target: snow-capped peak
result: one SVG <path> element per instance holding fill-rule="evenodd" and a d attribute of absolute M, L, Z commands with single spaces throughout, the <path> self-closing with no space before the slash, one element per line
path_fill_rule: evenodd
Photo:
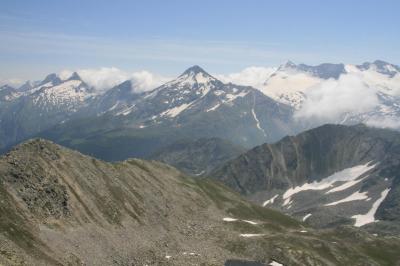
<path fill-rule="evenodd" d="M 278 69 L 278 71 L 280 71 L 290 69 L 296 69 L 297 67 L 297 65 L 293 62 L 289 60 L 288 59 L 285 63 L 280 65 Z"/>
<path fill-rule="evenodd" d="M 195 65 L 187 69 L 183 72 L 181 76 L 184 75 L 195 75 L 199 73 L 203 73 L 203 74 L 211 76 L 204 70 L 204 69 L 197 65 Z"/>
<path fill-rule="evenodd" d="M 388 75 L 386 76 L 392 77 L 396 75 L 396 74 L 400 72 L 400 67 L 396 65 L 380 60 L 376 60 L 373 62 L 366 62 L 361 65 L 357 65 L 356 67 L 360 70 L 362 71 L 371 70 L 375 71 L 381 74 Z"/>
<path fill-rule="evenodd" d="M 191 67 L 185 71 L 177 78 L 159 87 L 156 91 L 162 90 L 166 88 L 171 88 L 179 90 L 184 89 L 196 90 L 201 88 L 210 87 L 214 87 L 216 83 L 221 82 L 209 74 L 200 67 L 196 65 L 196 66 Z"/>
<path fill-rule="evenodd" d="M 210 82 L 211 81 L 215 81 L 216 79 L 199 66 L 196 65 L 189 68 L 185 71 L 178 77 L 176 81 L 188 83 L 206 84 Z"/>

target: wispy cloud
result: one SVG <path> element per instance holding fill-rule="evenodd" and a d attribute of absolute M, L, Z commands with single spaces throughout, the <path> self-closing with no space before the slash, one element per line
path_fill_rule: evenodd
<path fill-rule="evenodd" d="M 100 91 L 103 91 L 111 88 L 127 80 L 131 80 L 133 84 L 133 90 L 137 92 L 145 91 L 153 89 L 170 80 L 171 78 L 155 74 L 145 70 L 130 73 L 122 70 L 115 67 L 100 67 L 102 68 L 88 69 L 80 69 L 76 71 L 87 84 L 95 88 Z M 73 71 L 69 70 L 64 70 L 59 73 L 60 78 L 66 79 L 72 75 Z"/>
<path fill-rule="evenodd" d="M 153 89 L 171 80 L 176 77 L 165 76 L 145 70 L 132 72 L 125 71 L 115 67 L 102 67 L 98 68 L 93 68 L 73 70 L 64 70 L 59 73 L 60 78 L 65 79 L 69 78 L 75 70 L 85 82 L 99 90 L 106 90 L 115 86 L 127 80 L 131 80 L 133 82 L 135 91 L 145 91 Z M 239 72 L 227 74 L 218 74 L 210 73 L 217 78 L 226 83 L 230 82 L 235 84 L 249 86 L 260 88 L 269 76 L 277 68 L 271 67 L 248 67 Z"/>
<path fill-rule="evenodd" d="M 272 61 L 277 61 L 288 57 L 296 59 L 300 57 L 309 58 L 314 56 L 311 54 L 291 53 L 280 51 L 278 43 L 256 43 L 216 41 L 177 39 L 163 39 L 155 38 L 144 40 L 137 40 L 133 38 L 129 38 L 116 40 L 93 36 L 86 36 L 46 33 L 37 33 L 19 32 L 1 31 L 2 41 L 0 45 L 2 53 L 27 53 L 34 55 L 82 56 L 90 56 L 99 58 L 132 59 L 140 59 L 185 62 L 230 64 L 242 65 L 246 62 L 262 63 L 267 66 Z"/>
<path fill-rule="evenodd" d="M 383 128 L 400 129 L 400 121 L 398 117 L 380 117 L 376 116 L 378 117 L 372 117 L 368 119 L 365 123 L 370 126 L 374 127 Z"/>
<path fill-rule="evenodd" d="M 23 80 L 16 78 L 1 78 L 0 76 L 0 86 L 7 85 L 11 86 L 12 87 L 17 87 L 21 86 L 24 82 Z"/>
<path fill-rule="evenodd" d="M 229 82 L 240 85 L 251 86 L 257 88 L 262 88 L 265 82 L 268 78 L 276 69 L 275 67 L 261 67 L 251 66 L 253 67 L 248 67 L 239 72 L 228 74 L 220 74 L 214 75 L 219 79 L 224 82 L 228 83 Z"/>

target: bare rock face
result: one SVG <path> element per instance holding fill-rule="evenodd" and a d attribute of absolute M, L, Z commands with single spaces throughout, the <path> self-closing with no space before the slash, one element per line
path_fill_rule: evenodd
<path fill-rule="evenodd" d="M 391 265 L 400 259 L 398 252 L 400 242 L 397 238 L 376 237 L 364 232 L 344 227 L 337 230 L 316 230 L 276 211 L 251 204 L 219 183 L 205 179 L 191 179 L 169 165 L 157 162 L 132 159 L 116 163 L 107 163 L 59 146 L 44 140 L 31 140 L 16 147 L 0 159 L 0 265 L 221 265 L 230 261 L 253 261 L 268 265 L 273 261 L 288 265 L 378 265 L 384 263 Z M 363 248 L 367 245 L 375 252 L 369 252 Z M 385 258 L 374 255 L 386 252 Z"/>
<path fill-rule="evenodd" d="M 66 217 L 70 215 L 69 202 L 69 198 L 66 186 L 60 183 L 57 174 L 43 167 L 29 163 L 29 161 L 22 161 L 19 157 L 9 154 L 5 157 L 8 164 L 9 175 L 6 176 L 11 188 L 14 192 L 26 205 L 29 210 L 39 218 L 50 218 L 50 217 L 58 219 L 62 217 Z M 47 161 L 55 161 L 60 158 L 47 147 L 45 142 L 39 141 L 33 141 L 30 145 L 31 151 L 43 154 L 43 159 Z"/>
<path fill-rule="evenodd" d="M 369 128 L 363 125 L 350 126 L 332 125 L 327 125 L 304 132 L 296 136 L 286 137 L 274 144 L 265 144 L 254 148 L 222 166 L 209 175 L 260 204 L 278 209 L 301 219 L 306 219 L 312 225 L 322 227 L 330 227 L 346 224 L 357 225 L 356 217 L 362 217 L 368 213 L 372 216 L 365 225 L 386 233 L 400 232 L 397 222 L 400 218 L 399 212 L 400 200 L 399 194 L 400 166 L 400 134 L 394 131 L 373 128 Z M 372 223 L 377 220 L 382 220 L 378 223 Z M 374 204 L 379 207 L 375 211 Z"/>

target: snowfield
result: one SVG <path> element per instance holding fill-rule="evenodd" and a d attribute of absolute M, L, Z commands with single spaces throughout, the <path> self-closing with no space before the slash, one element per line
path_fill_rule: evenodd
<path fill-rule="evenodd" d="M 324 190 L 332 187 L 335 183 L 340 182 L 346 182 L 340 185 L 340 189 L 335 191 L 342 190 L 354 185 L 360 181 L 355 182 L 359 177 L 374 168 L 377 164 L 370 165 L 371 161 L 363 165 L 360 165 L 345 169 L 319 181 L 315 181 L 312 183 L 307 183 L 300 186 L 294 187 L 289 189 L 284 193 L 282 197 L 284 200 L 283 206 L 290 205 L 292 196 L 303 191 L 312 190 Z M 332 191 L 328 191 L 327 193 L 332 193 Z"/>
<path fill-rule="evenodd" d="M 371 209 L 365 214 L 361 214 L 352 216 L 352 218 L 354 218 L 356 220 L 354 226 L 359 227 L 371 223 L 376 222 L 375 217 L 376 212 L 382 202 L 384 201 L 390 190 L 389 188 L 382 191 L 381 196 L 379 199 L 374 202 Z"/>

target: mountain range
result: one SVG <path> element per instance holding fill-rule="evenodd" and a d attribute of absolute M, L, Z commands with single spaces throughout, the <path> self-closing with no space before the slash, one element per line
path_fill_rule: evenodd
<path fill-rule="evenodd" d="M 251 147 L 269 140 L 277 140 L 283 135 L 292 130 L 292 111 L 290 107 L 277 102 L 262 94 L 259 90 L 249 87 L 223 83 L 211 76 L 199 67 L 195 66 L 187 70 L 176 79 L 148 92 L 136 94 L 129 98 L 124 97 L 129 86 L 127 82 L 110 90 L 107 94 L 113 95 L 115 101 L 106 105 L 108 109 L 95 116 L 87 116 L 65 122 L 41 133 L 40 136 L 106 160 L 119 160 L 131 157 L 145 157 L 155 152 L 159 149 L 181 139 L 189 138 L 193 139 L 218 137 L 245 147 Z M 101 97 L 100 103 L 105 103 L 105 99 Z"/>
<path fill-rule="evenodd" d="M 0 222 L 0 263 L 6 265 L 201 265 L 317 265 L 394 265 L 399 259 L 400 242 L 397 238 L 375 236 L 351 227 L 343 227 L 332 230 L 317 230 L 276 211 L 249 203 L 219 183 L 205 179 L 194 179 L 186 176 L 174 168 L 163 163 L 131 159 L 115 163 L 104 162 L 62 147 L 48 141 L 37 139 L 20 144 L 0 158 L 0 211 L 2 215 Z"/>
<path fill-rule="evenodd" d="M 55 74 L 48 75 L 43 81 L 26 83 L 17 89 L 6 86 L 0 87 L 0 150 L 5 151 L 18 142 L 36 136 L 41 136 L 91 155 L 108 160 L 119 160 L 131 157 L 146 157 L 171 144 L 182 139 L 221 138 L 248 149 L 266 142 L 274 142 L 287 135 L 298 133 L 302 131 L 328 122 L 344 124 L 370 123 L 375 126 L 398 128 L 399 124 L 395 119 L 400 115 L 399 82 L 400 75 L 398 66 L 378 60 L 372 63 L 366 63 L 359 65 L 331 64 L 327 63 L 316 66 L 301 64 L 297 65 L 290 61 L 275 69 L 258 88 L 222 82 L 196 65 L 188 69 L 177 78 L 159 87 L 147 92 L 136 92 L 134 83 L 128 80 L 110 89 L 100 91 L 84 82 L 76 72 L 64 80 Z M 374 90 L 371 96 L 373 104 L 356 111 L 347 109 L 340 110 L 332 105 L 341 112 L 334 118 L 316 117 L 304 117 L 304 109 L 315 105 L 315 95 L 320 96 L 321 88 L 339 86 L 342 79 L 357 77 L 366 87 Z M 333 95 L 340 98 L 343 93 L 342 89 Z M 324 112 L 316 107 L 317 115 Z M 350 82 L 348 91 L 354 90 Z M 349 106 L 357 106 L 350 102 Z"/>

